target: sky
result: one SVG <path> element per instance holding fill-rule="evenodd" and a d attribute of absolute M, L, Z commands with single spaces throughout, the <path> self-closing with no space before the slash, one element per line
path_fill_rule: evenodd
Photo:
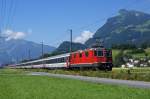
<path fill-rule="evenodd" d="M 1 31 L 5 32 L 5 36 L 8 36 L 7 40 L 14 39 L 23 39 L 31 41 L 38 43 L 44 42 L 44 44 L 45 44 L 57 47 L 62 42 L 68 40 L 70 40 L 70 36 L 69 31 L 71 28 L 73 31 L 73 41 L 83 43 L 95 33 L 97 29 L 101 27 L 106 21 L 109 18 L 114 16 L 118 14 L 119 9 L 135 10 L 150 13 L 150 0 L 6 0 L 6 6 L 2 5 L 4 2 L 4 0 L 0 0 L 1 4 L 0 5 L 1 6 L 0 9 L 1 13 L 6 11 L 5 16 L 4 18 L 0 17 L 0 25 L 2 26 Z M 9 9 L 10 6 L 10 11 Z M 7 23 L 8 25 L 5 24 Z"/>

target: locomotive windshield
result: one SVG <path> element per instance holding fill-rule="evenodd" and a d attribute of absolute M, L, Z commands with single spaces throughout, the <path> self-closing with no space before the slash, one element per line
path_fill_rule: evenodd
<path fill-rule="evenodd" d="M 108 49 L 105 53 L 106 58 L 107 57 L 111 57 L 112 55 L 111 51 L 109 50 Z"/>
<path fill-rule="evenodd" d="M 101 56 L 99 57 L 103 56 L 103 51 L 101 50 L 97 50 L 99 51 L 94 51 L 94 56 Z"/>
<path fill-rule="evenodd" d="M 94 52 L 94 56 L 103 57 L 103 56 L 107 57 L 111 57 L 112 55 L 112 54 L 111 50 L 95 50 Z"/>

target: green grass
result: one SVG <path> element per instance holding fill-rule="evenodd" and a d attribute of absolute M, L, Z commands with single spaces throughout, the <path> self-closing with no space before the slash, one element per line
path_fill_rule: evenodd
<path fill-rule="evenodd" d="M 149 48 L 145 49 L 145 50 L 149 57 L 150 55 L 150 48 Z"/>
<path fill-rule="evenodd" d="M 53 78 L 45 76 L 34 76 L 20 75 L 19 76 L 17 71 L 15 72 L 11 72 L 11 70 L 8 70 L 9 73 L 7 73 L 7 70 L 5 70 L 5 72 L 0 70 L 0 99 L 111 99 L 140 99 L 144 98 L 145 99 L 149 99 L 150 95 L 150 90 L 148 89 L 128 88 L 130 87 L 124 86 L 118 86 L 112 85 L 98 84 L 90 83 L 82 81 L 69 79 L 55 78 Z M 2 73 L 6 74 L 15 74 L 13 75 L 1 75 Z"/>
<path fill-rule="evenodd" d="M 10 75 L 15 74 L 24 74 L 25 72 L 21 69 L 0 69 L 0 75 L 5 75 L 12 74 Z"/>
<path fill-rule="evenodd" d="M 133 58 L 140 58 L 145 57 L 145 53 L 140 53 L 136 54 L 132 54 Z"/>
<path fill-rule="evenodd" d="M 138 58 L 145 57 L 145 53 L 137 53 L 133 54 L 130 54 L 133 58 Z M 112 51 L 113 59 L 115 62 L 115 57 L 118 55 L 121 50 L 117 49 L 113 49 Z M 149 58 L 150 56 L 150 48 L 146 48 L 148 49 L 145 49 L 145 51 L 148 55 Z M 125 55 L 127 52 L 129 54 L 129 52 L 133 51 L 131 50 L 125 50 L 123 51 Z"/>
<path fill-rule="evenodd" d="M 150 82 L 150 68 L 134 68 L 130 69 L 124 68 L 126 69 L 118 68 L 113 68 L 113 70 L 111 71 L 106 71 L 108 72 L 103 71 L 99 71 L 87 70 L 55 70 L 39 69 L 26 69 L 25 71 L 43 72 L 47 72 L 57 74 L 61 74 L 76 75 L 88 76 L 95 77 L 109 78 L 116 79 L 131 80 L 143 81 L 147 81 Z"/>

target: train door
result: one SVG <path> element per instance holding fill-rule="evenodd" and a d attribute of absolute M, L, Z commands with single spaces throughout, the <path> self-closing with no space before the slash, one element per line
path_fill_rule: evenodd
<path fill-rule="evenodd" d="M 70 56 L 68 57 L 66 57 L 66 65 L 68 69 L 70 66 Z"/>

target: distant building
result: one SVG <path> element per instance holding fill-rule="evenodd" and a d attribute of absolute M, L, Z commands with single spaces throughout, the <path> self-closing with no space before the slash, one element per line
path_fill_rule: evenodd
<path fill-rule="evenodd" d="M 126 63 L 127 67 L 130 68 L 134 67 L 135 66 L 131 63 Z"/>
<path fill-rule="evenodd" d="M 127 67 L 123 64 L 120 66 L 123 68 Z"/>

